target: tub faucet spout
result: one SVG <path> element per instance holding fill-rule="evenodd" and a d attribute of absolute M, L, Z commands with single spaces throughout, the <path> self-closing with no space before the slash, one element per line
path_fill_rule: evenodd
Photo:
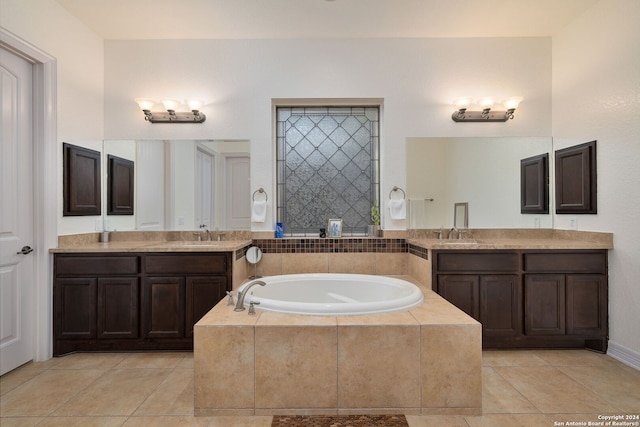
<path fill-rule="evenodd" d="M 244 303 L 245 298 L 247 294 L 251 287 L 258 285 L 265 286 L 267 282 L 260 280 L 256 280 L 243 286 L 238 290 L 237 295 L 237 302 L 234 311 L 238 312 L 245 310 Z"/>

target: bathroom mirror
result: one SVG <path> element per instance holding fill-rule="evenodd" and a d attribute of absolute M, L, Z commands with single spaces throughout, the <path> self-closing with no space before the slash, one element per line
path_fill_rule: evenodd
<path fill-rule="evenodd" d="M 247 261 L 251 264 L 256 264 L 261 260 L 262 256 L 262 252 L 260 248 L 256 246 L 253 246 L 248 249 L 246 253 L 246 257 Z"/>
<path fill-rule="evenodd" d="M 247 262 L 248 262 L 254 266 L 254 275 L 249 277 L 249 279 L 255 279 L 261 277 L 257 275 L 257 263 L 261 260 L 262 256 L 262 252 L 260 248 L 256 246 L 251 246 L 253 247 L 248 248 L 246 254 L 246 258 Z"/>
<path fill-rule="evenodd" d="M 454 203 L 454 227 L 458 229 L 464 229 L 468 228 L 468 203 Z"/>
<path fill-rule="evenodd" d="M 464 201 L 472 208 L 468 214 L 467 227 L 475 228 L 552 228 L 552 214 L 522 215 L 520 204 L 520 167 L 522 159 L 545 153 L 553 153 L 551 137 L 471 137 L 449 138 L 426 137 L 422 138 L 406 138 L 407 201 L 407 229 L 425 228 L 429 229 L 448 228 L 453 226 L 455 204 Z"/>
<path fill-rule="evenodd" d="M 108 140 L 103 143 L 104 158 L 112 155 L 135 162 L 134 214 L 129 216 L 103 215 L 104 230 L 135 230 L 148 231 L 195 230 L 200 228 L 230 230 L 250 230 L 250 142 L 245 140 Z M 106 172 L 103 178 L 104 189 L 109 179 Z M 103 171 L 109 170 L 104 166 Z"/>

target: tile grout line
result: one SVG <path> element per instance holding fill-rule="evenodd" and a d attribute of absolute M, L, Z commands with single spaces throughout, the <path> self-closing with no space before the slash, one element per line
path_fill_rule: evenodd
<path fill-rule="evenodd" d="M 542 410 L 539 408 L 529 399 L 513 384 L 507 379 L 498 371 L 492 366 L 488 368 L 490 368 L 504 381 L 513 389 L 526 401 L 539 412 L 536 413 L 540 414 L 543 414 Z M 499 366 L 502 367 L 507 367 L 505 368 L 514 367 L 521 367 L 519 366 Z"/>
<path fill-rule="evenodd" d="M 159 382 L 157 386 L 151 391 L 149 393 L 131 413 L 131 414 L 127 415 L 127 420 L 132 417 L 136 417 L 135 413 L 139 410 L 150 397 L 167 381 L 170 376 L 177 368 L 179 364 L 185 359 L 184 355 L 169 372 L 168 372 L 163 380 Z M 154 368 L 134 368 L 137 369 L 156 369 Z M 166 416 L 170 414 L 163 414 L 160 416 Z M 162 368 L 156 368 L 159 369 L 164 369 Z"/>

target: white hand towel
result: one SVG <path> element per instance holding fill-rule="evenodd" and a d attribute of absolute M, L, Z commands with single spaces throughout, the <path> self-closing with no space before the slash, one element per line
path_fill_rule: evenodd
<path fill-rule="evenodd" d="M 390 199 L 389 204 L 390 214 L 391 218 L 397 220 L 401 220 L 406 219 L 406 204 L 404 199 Z"/>
<path fill-rule="evenodd" d="M 251 220 L 253 222 L 261 223 L 265 222 L 266 217 L 267 205 L 266 200 L 260 200 L 258 201 L 253 201 L 252 207 L 252 211 Z"/>

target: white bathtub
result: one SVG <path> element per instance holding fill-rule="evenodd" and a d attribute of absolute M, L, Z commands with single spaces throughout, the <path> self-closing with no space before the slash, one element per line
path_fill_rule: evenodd
<path fill-rule="evenodd" d="M 251 302 L 260 302 L 256 307 L 262 310 L 294 314 L 315 315 L 360 315 L 404 311 L 420 305 L 423 300 L 423 294 L 417 286 L 405 280 L 375 275 L 318 273 L 320 274 L 299 274 L 271 276 L 258 279 L 266 282 L 265 286 L 256 285 L 251 288 L 245 298 L 244 304 L 247 308 Z"/>

